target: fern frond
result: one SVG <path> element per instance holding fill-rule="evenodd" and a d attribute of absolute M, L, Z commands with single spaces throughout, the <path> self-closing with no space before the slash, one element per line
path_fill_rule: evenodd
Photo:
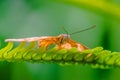
<path fill-rule="evenodd" d="M 8 45 L 0 50 L 0 59 L 1 61 L 16 62 L 26 61 L 29 62 L 33 62 L 33 63 L 37 62 L 46 63 L 44 62 L 50 63 L 67 64 L 71 64 L 69 65 L 76 64 L 88 64 L 93 66 L 94 67 L 104 68 L 115 67 L 120 67 L 120 53 L 118 52 L 112 52 L 107 50 L 103 50 L 103 48 L 102 47 L 98 47 L 91 49 L 83 51 L 81 51 L 81 52 L 76 49 L 78 48 L 72 48 L 68 50 L 63 49 L 59 50 L 57 48 L 53 48 L 48 50 L 44 47 L 38 48 L 36 48 L 36 42 L 32 42 L 27 46 L 26 47 L 26 42 L 23 42 L 19 44 L 20 45 L 15 48 L 13 48 L 14 43 L 13 42 L 9 42 Z"/>

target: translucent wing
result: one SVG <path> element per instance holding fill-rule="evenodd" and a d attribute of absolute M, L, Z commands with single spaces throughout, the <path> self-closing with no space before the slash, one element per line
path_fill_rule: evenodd
<path fill-rule="evenodd" d="M 6 39 L 5 42 L 28 42 L 37 41 L 48 38 L 47 36 L 42 36 L 44 37 L 36 37 L 24 38 L 12 39 Z"/>
<path fill-rule="evenodd" d="M 38 43 L 38 48 L 43 47 L 43 46 L 47 48 L 48 47 L 52 44 L 56 44 L 56 40 L 57 42 L 56 37 L 52 36 L 44 36 L 42 37 L 34 37 L 26 38 L 12 39 L 6 39 L 5 42 L 30 42 L 37 41 Z"/>

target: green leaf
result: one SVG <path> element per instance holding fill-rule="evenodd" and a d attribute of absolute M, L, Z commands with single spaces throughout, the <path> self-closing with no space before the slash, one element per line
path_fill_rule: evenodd
<path fill-rule="evenodd" d="M 27 47 L 26 44 L 25 46 L 26 42 L 22 42 L 18 47 L 14 48 L 12 48 L 13 46 L 13 42 L 9 42 L 7 46 L 4 48 L 0 50 L 0 59 L 1 61 L 16 62 L 23 62 L 23 61 L 35 63 L 35 62 L 38 63 L 38 62 L 45 63 L 56 63 L 65 65 L 67 64 L 71 65 L 78 64 L 76 65 L 83 64 L 88 64 L 93 66 L 91 67 L 105 69 L 111 67 L 120 67 L 120 53 L 118 52 L 112 52 L 108 50 L 103 50 L 103 48 L 102 47 L 98 47 L 91 49 L 86 50 L 84 51 L 80 51 L 76 48 L 72 48 L 68 50 L 64 49 L 59 49 L 55 48 L 49 49 L 44 48 L 46 47 L 36 48 L 36 42 L 30 42 L 30 43 Z"/>

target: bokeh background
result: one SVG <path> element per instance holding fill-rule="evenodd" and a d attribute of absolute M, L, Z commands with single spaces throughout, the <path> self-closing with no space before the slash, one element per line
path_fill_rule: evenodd
<path fill-rule="evenodd" d="M 108 50 L 115 51 L 120 51 L 120 0 L 0 0 L 0 47 L 2 48 L 8 44 L 4 42 L 4 39 L 9 38 L 22 38 L 26 37 L 45 36 L 56 36 L 60 34 L 65 33 L 63 29 L 60 27 L 64 26 L 67 30 L 70 33 L 84 29 L 94 25 L 98 26 L 96 28 L 88 31 L 73 35 L 71 35 L 71 38 L 76 41 L 82 43 L 91 48 L 98 47 L 96 46 L 101 46 Z M 28 62 L 20 63 L 16 63 L 0 62 L 0 80 L 120 80 L 120 70 L 119 68 L 115 68 L 104 70 L 91 68 L 89 65 L 80 65 L 62 66 L 57 65 L 59 64 L 55 64 L 27 63 Z"/>

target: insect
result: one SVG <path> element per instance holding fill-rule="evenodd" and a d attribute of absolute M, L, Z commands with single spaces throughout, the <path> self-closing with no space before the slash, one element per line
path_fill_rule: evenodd
<path fill-rule="evenodd" d="M 91 29 L 95 27 L 95 25 L 93 26 L 83 30 L 79 31 L 69 34 L 68 33 L 65 29 L 63 26 L 63 28 L 67 34 L 61 34 L 58 36 L 49 36 L 35 37 L 28 38 L 14 39 L 6 39 L 5 42 L 14 42 L 12 41 L 19 42 L 28 42 L 37 41 L 38 43 L 38 48 L 42 47 L 43 46 L 47 48 L 52 44 L 55 44 L 56 46 L 56 48 L 61 49 L 69 49 L 73 47 L 77 48 L 79 51 L 84 51 L 82 50 L 90 49 L 84 45 L 80 43 L 76 42 L 70 38 L 70 35 L 85 31 Z"/>

